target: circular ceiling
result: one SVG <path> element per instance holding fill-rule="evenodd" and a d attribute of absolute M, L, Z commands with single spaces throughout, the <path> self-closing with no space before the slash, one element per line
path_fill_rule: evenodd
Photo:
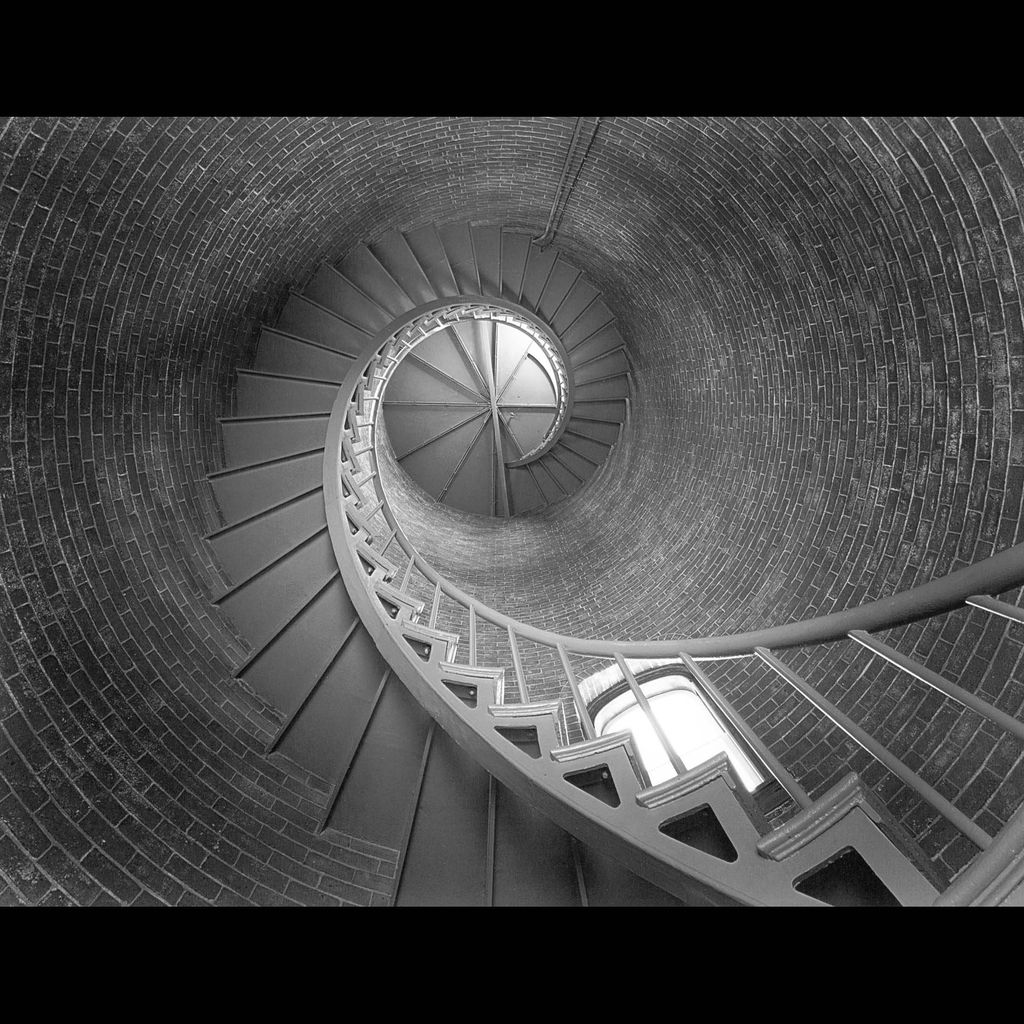
<path fill-rule="evenodd" d="M 384 394 L 383 415 L 396 460 L 404 471 L 437 501 L 473 513 L 496 516 L 513 515 L 507 469 L 530 465 L 550 450 L 566 420 L 571 398 L 567 375 L 556 345 L 532 327 L 521 327 L 504 319 L 469 316 L 429 336 L 412 351 L 395 371 Z"/>

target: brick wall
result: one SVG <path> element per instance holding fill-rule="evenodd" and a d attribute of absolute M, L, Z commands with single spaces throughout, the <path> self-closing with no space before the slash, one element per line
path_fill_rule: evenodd
<path fill-rule="evenodd" d="M 277 716 L 230 677 L 244 650 L 208 598 L 222 584 L 200 537 L 218 522 L 203 475 L 222 464 L 215 417 L 230 410 L 234 368 L 251 362 L 258 327 L 318 265 L 391 228 L 465 218 L 542 229 L 572 130 L 572 120 L 13 119 L 0 128 L 0 430 L 0 580 L 0 902 L 362 901 L 387 899 L 394 852 L 312 833 L 326 784 L 261 753 Z M 601 494 L 582 492 L 559 507 L 506 526 L 404 502 L 418 542 L 460 585 L 534 623 L 590 636 L 660 637 L 731 630 L 833 610 L 926 580 L 1019 540 L 1024 457 L 1021 288 L 1024 121 L 1015 121 L 618 119 L 603 121 L 567 208 L 558 243 L 605 290 L 631 348 L 639 394 L 629 438 L 610 458 Z M 993 829 L 1024 794 L 1020 748 L 840 645 L 792 662 L 857 718 L 894 736 L 927 778 Z M 973 612 L 900 632 L 893 642 L 1017 712 L 1020 644 Z M 833 781 L 849 761 L 847 746 L 764 674 L 735 667 L 715 674 L 815 793 Z M 950 874 L 970 853 L 885 774 L 866 774 Z M 553 678 L 538 652 L 523 651 L 538 679 Z M 480 638 L 501 659 L 501 635 Z"/>

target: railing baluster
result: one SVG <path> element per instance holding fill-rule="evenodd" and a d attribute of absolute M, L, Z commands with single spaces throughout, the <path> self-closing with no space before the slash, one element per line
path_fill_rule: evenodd
<path fill-rule="evenodd" d="M 966 598 L 965 604 L 977 607 L 990 613 L 1019 623 L 1024 624 L 1024 609 L 998 600 L 985 595 L 977 595 Z"/>
<path fill-rule="evenodd" d="M 469 608 L 469 666 L 476 666 L 477 662 L 477 636 L 476 615 L 474 606 L 470 605 Z"/>
<path fill-rule="evenodd" d="M 585 702 L 579 689 L 575 675 L 563 645 L 559 644 L 556 648 L 569 683 L 582 729 L 587 740 L 595 739 L 597 734 Z"/>
<path fill-rule="evenodd" d="M 429 621 L 429 627 L 432 629 L 436 627 L 436 623 L 442 591 L 440 582 L 436 583 Z"/>
<path fill-rule="evenodd" d="M 764 742 L 725 698 L 695 661 L 686 652 L 680 652 L 680 658 L 687 669 L 712 699 L 737 731 L 743 736 L 794 801 L 802 808 L 809 808 L 814 803 L 804 789 L 773 754 Z"/>
<path fill-rule="evenodd" d="M 1024 741 L 1024 723 L 997 708 L 909 658 L 863 631 L 852 631 L 849 635 L 853 640 L 903 671 L 947 696 L 974 710 L 1011 734 Z"/>
<path fill-rule="evenodd" d="M 756 646 L 755 653 L 781 677 L 791 685 L 857 743 L 870 753 L 903 782 L 982 849 L 986 849 L 993 843 L 993 838 L 947 800 L 832 704 L 819 694 L 800 677 L 765 648 Z"/>
<path fill-rule="evenodd" d="M 523 703 L 529 703 L 529 699 L 527 691 L 523 669 L 517 644 L 515 634 L 511 626 L 508 626 L 508 637 L 510 645 L 520 698 Z"/>
<path fill-rule="evenodd" d="M 415 560 L 415 554 L 410 554 L 409 558 L 403 577 L 399 590 L 403 593 L 406 592 L 409 583 Z"/>
<path fill-rule="evenodd" d="M 668 739 L 652 710 L 646 696 L 638 684 L 631 670 L 620 653 L 615 653 L 615 659 L 633 695 L 652 727 L 659 741 L 667 754 L 675 772 L 679 775 L 685 774 L 687 769 L 684 763 Z"/>
<path fill-rule="evenodd" d="M 353 442 L 350 433 L 347 431 L 342 434 L 342 447 L 346 460 L 353 466 L 353 472 L 358 471 L 359 468 L 353 448 Z"/>

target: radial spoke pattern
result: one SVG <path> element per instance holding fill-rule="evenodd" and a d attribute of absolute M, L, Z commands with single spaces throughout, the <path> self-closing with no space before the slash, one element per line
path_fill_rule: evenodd
<path fill-rule="evenodd" d="M 335 267 L 324 267 L 305 290 L 313 301 L 370 334 L 381 330 L 380 313 L 398 318 L 420 303 L 480 295 L 523 307 L 558 341 L 558 367 L 552 367 L 549 350 L 507 323 L 466 319 L 422 341 L 393 376 L 381 407 L 400 469 L 436 500 L 479 514 L 505 516 L 540 510 L 581 488 L 605 461 L 628 414 L 628 370 L 624 342 L 597 287 L 553 249 L 538 249 L 527 234 L 492 226 L 452 224 L 391 233 L 370 245 L 359 246 Z"/>
<path fill-rule="evenodd" d="M 301 366 L 303 376 L 318 380 L 336 379 L 338 358 L 322 346 L 345 353 L 358 350 L 389 323 L 423 303 L 481 296 L 525 309 L 560 343 L 550 350 L 511 323 L 469 317 L 427 337 L 403 361 L 390 380 L 381 408 L 399 468 L 436 500 L 478 514 L 501 517 L 536 511 L 567 497 L 585 484 L 605 461 L 628 415 L 629 373 L 624 341 L 597 287 L 552 248 L 539 249 L 524 232 L 460 223 L 391 233 L 368 245 L 360 245 L 334 267 L 325 265 L 288 305 L 282 326 L 290 335 L 266 335 L 260 360 L 270 368 Z M 295 343 L 310 331 L 319 348 Z M 552 364 L 552 350 L 558 350 L 558 367 Z"/>
<path fill-rule="evenodd" d="M 509 462 L 521 460 L 541 445 L 558 415 L 558 378 L 547 354 L 535 340 L 512 325 L 484 319 L 471 319 L 431 335 L 410 354 L 396 372 L 384 402 L 384 414 L 399 464 L 436 499 L 473 512 L 508 517 L 512 512 Z M 491 454 L 490 472 L 480 472 L 486 452 Z"/>

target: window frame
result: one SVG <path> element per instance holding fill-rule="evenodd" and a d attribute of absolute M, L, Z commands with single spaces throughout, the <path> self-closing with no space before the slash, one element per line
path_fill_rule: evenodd
<path fill-rule="evenodd" d="M 685 665 L 681 661 L 652 667 L 635 675 L 636 683 L 648 698 L 677 689 L 691 691 L 703 705 L 716 723 L 750 762 L 763 780 L 748 794 L 753 797 L 763 792 L 766 786 L 779 783 L 763 760 L 734 724 L 731 718 L 687 671 Z M 598 736 L 605 734 L 597 723 L 598 716 L 602 710 L 619 697 L 626 695 L 631 697 L 632 701 L 613 713 L 612 719 L 638 704 L 628 683 L 622 679 L 597 695 L 587 704 L 587 711 Z M 646 687 L 667 675 L 677 677 L 681 682 L 650 693 Z"/>

